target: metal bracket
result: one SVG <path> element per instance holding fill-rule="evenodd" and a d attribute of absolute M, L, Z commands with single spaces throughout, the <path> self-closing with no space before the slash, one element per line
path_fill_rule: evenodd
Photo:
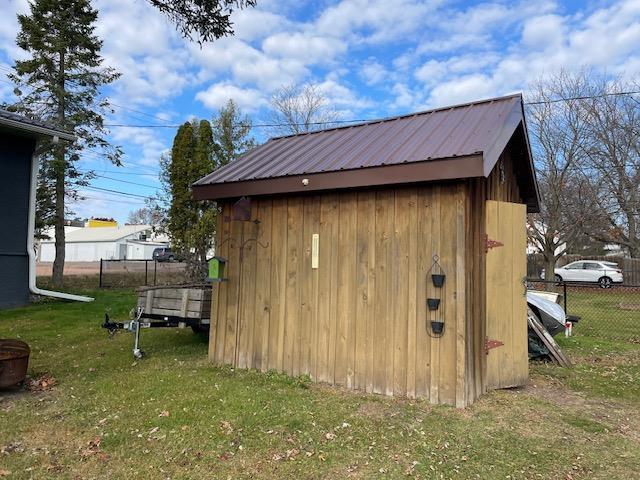
<path fill-rule="evenodd" d="M 485 234 L 485 253 L 486 253 L 491 249 L 504 246 L 502 242 L 495 240 L 489 238 L 488 234 Z"/>
<path fill-rule="evenodd" d="M 485 337 L 485 352 L 488 356 L 489 350 L 505 345 L 504 344 L 504 343 L 498 340 L 490 339 L 487 337 Z"/>

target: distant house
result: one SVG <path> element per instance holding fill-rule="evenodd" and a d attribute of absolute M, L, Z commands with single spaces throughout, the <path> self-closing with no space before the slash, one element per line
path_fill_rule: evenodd
<path fill-rule="evenodd" d="M 151 259 L 153 250 L 159 247 L 163 247 L 169 244 L 168 239 L 163 235 L 154 234 L 150 225 L 126 225 L 121 227 L 90 227 L 77 229 L 66 234 L 65 257 L 65 262 L 91 262 L 106 259 L 132 260 Z M 52 239 L 41 241 L 39 256 L 40 262 L 53 262 L 55 255 L 55 241 Z"/>
<path fill-rule="evenodd" d="M 46 292 L 36 288 L 33 246 L 33 230 L 35 219 L 35 184 L 38 166 L 33 157 L 37 143 L 42 140 L 65 141 L 73 141 L 75 136 L 46 124 L 0 109 L 0 167 L 2 171 L 0 178 L 0 204 L 3 208 L 3 225 L 0 237 L 0 308 L 29 304 L 30 292 L 43 295 L 62 296 L 56 292 Z M 64 296 L 68 299 L 74 296 Z"/>

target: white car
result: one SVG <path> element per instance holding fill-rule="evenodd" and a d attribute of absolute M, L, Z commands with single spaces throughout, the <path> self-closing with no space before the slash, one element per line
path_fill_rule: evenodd
<path fill-rule="evenodd" d="M 604 261 L 590 260 L 580 260 L 568 264 L 559 268 L 555 268 L 555 281 L 593 283 L 597 283 L 603 288 L 610 288 L 614 283 L 623 283 L 623 276 L 622 272 L 616 263 Z M 544 279 L 544 268 L 540 276 Z"/>

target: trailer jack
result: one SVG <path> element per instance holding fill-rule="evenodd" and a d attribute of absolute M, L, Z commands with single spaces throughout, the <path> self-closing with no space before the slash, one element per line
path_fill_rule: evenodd
<path fill-rule="evenodd" d="M 108 314 L 105 312 L 105 318 L 102 327 L 108 330 L 109 336 L 112 337 L 120 330 L 128 331 L 134 334 L 133 357 L 140 360 L 145 354 L 140 347 L 140 330 L 144 328 L 175 328 L 198 327 L 201 323 L 200 319 L 195 319 L 171 316 L 167 316 L 151 314 L 145 314 L 144 309 L 139 307 L 136 311 L 135 318 L 128 322 L 119 322 L 111 321 Z"/>

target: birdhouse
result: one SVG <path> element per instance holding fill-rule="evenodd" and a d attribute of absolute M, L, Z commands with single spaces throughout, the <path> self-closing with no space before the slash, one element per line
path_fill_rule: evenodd
<path fill-rule="evenodd" d="M 221 257 L 215 256 L 208 261 L 209 273 L 209 279 L 212 281 L 222 281 L 226 280 L 225 273 L 226 259 Z"/>

